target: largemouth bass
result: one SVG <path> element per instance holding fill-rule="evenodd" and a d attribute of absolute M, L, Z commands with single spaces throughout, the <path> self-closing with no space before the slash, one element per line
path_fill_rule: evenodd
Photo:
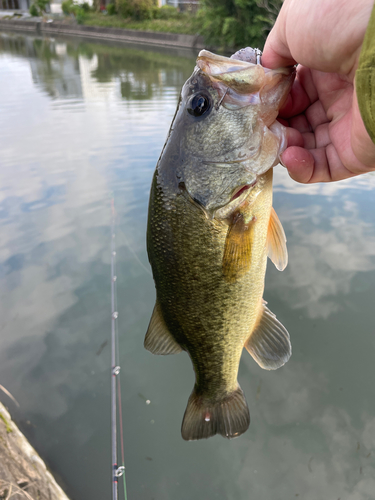
<path fill-rule="evenodd" d="M 186 441 L 206 438 L 218 434 L 230 438 L 238 436 L 247 430 L 250 420 L 248 406 L 237 380 L 240 358 L 244 346 L 262 368 L 275 369 L 283 365 L 291 356 L 291 346 L 288 332 L 267 307 L 263 299 L 267 254 L 280 271 L 288 264 L 285 234 L 272 205 L 272 169 L 279 161 L 279 155 L 285 147 L 284 128 L 275 120 L 294 79 L 294 69 L 270 70 L 249 62 L 215 55 L 203 49 L 199 54 L 194 72 L 183 87 L 179 104 L 153 178 L 150 197 L 147 236 L 147 247 L 156 287 L 157 300 L 145 339 L 145 348 L 155 354 L 173 354 L 186 350 L 192 361 L 197 379 L 186 409 L 182 425 L 182 436 Z"/>

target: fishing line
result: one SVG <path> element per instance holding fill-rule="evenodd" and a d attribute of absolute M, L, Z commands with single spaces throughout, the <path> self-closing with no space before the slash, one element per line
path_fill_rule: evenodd
<path fill-rule="evenodd" d="M 124 241 L 126 245 L 134 257 L 135 259 L 144 270 L 151 276 L 152 276 L 152 274 L 149 268 L 148 269 L 140 259 L 137 254 L 132 247 L 130 243 L 127 239 L 125 232 L 120 229 L 118 229 L 118 233 L 119 231 L 122 235 L 124 239 Z"/>
<path fill-rule="evenodd" d="M 111 369 L 111 434 L 112 456 L 112 500 L 118 500 L 118 477 L 123 477 L 124 498 L 127 500 L 127 493 L 125 473 L 124 444 L 122 414 L 121 392 L 120 373 L 121 370 L 120 365 L 118 324 L 117 295 L 116 255 L 115 234 L 115 215 L 114 198 L 112 195 L 111 202 Z M 118 401 L 119 422 L 121 451 L 121 466 L 117 462 L 117 399 Z"/>

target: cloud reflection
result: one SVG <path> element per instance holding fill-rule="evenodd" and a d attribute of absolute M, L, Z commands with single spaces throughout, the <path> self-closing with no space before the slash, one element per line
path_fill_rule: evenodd
<path fill-rule="evenodd" d="M 300 194 L 312 196 L 320 195 L 327 196 L 334 195 L 341 191 L 345 191 L 349 189 L 353 190 L 370 191 L 375 188 L 375 172 L 371 172 L 367 174 L 336 182 L 305 184 L 296 183 L 288 174 L 286 169 L 280 163 L 274 170 L 274 192 L 284 192 L 292 194 Z"/>
<path fill-rule="evenodd" d="M 344 186 L 328 188 L 329 195 L 322 196 L 325 186 L 314 187 L 297 185 L 293 180 L 295 192 L 279 188 L 289 184 L 289 177 L 283 172 L 278 172 L 276 183 L 275 204 L 287 236 L 289 255 L 289 266 L 282 276 L 272 274 L 271 288 L 282 291 L 290 307 L 305 310 L 310 318 L 327 318 L 342 307 L 341 297 L 350 293 L 353 277 L 358 273 L 375 270 L 375 227 L 373 222 L 366 217 L 369 210 L 367 204 L 370 200 L 352 196 L 353 191 L 364 184 L 368 187 L 375 183 L 375 176 L 365 176 L 360 182 L 352 179 Z M 298 202 L 291 208 L 286 208 L 291 205 L 288 196 L 300 196 L 301 189 L 306 194 L 315 195 L 310 197 L 304 197 L 304 203 L 300 207 Z"/>

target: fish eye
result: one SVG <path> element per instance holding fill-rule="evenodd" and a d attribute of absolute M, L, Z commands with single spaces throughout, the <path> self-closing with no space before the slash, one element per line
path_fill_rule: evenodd
<path fill-rule="evenodd" d="M 190 101 L 187 107 L 187 111 L 192 115 L 196 117 L 199 117 L 205 114 L 210 108 L 210 100 L 207 95 L 198 93 L 193 96 Z"/>

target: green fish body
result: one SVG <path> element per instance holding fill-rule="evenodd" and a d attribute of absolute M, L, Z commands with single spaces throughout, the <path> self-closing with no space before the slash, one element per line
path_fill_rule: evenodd
<path fill-rule="evenodd" d="M 202 50 L 193 74 L 183 87 L 180 102 L 168 137 L 155 171 L 151 189 L 147 235 L 147 248 L 156 286 L 157 300 L 145 340 L 145 347 L 155 354 L 172 354 L 185 350 L 191 358 L 196 376 L 195 387 L 189 399 L 182 426 L 182 437 L 187 440 L 206 438 L 218 434 L 231 438 L 246 432 L 250 421 L 248 406 L 237 380 L 240 359 L 244 346 L 263 368 L 276 369 L 290 358 L 291 350 L 288 332 L 268 309 L 263 300 L 264 280 L 268 255 L 281 271 L 286 265 L 287 257 L 284 232 L 272 206 L 272 168 L 277 162 L 283 144 L 281 126 L 274 124 L 279 108 L 288 92 L 294 75 L 290 70 L 269 71 L 258 65 L 226 58 Z"/>

